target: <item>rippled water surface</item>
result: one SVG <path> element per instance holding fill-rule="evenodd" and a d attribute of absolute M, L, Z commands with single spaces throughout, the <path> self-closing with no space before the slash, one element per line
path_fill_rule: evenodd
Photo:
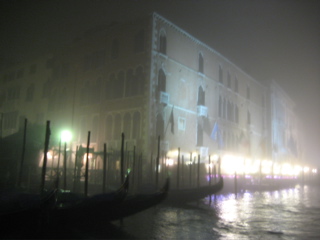
<path fill-rule="evenodd" d="M 217 195 L 215 199 L 212 197 L 211 204 L 209 198 L 194 204 L 185 206 L 168 206 L 163 204 L 131 217 L 124 219 L 122 225 L 118 222 L 113 223 L 120 228 L 122 233 L 126 234 L 117 237 L 122 238 L 151 239 L 320 239 L 320 187 L 306 186 L 289 189 L 270 192 L 247 192 L 236 195 L 232 194 L 226 195 Z"/>

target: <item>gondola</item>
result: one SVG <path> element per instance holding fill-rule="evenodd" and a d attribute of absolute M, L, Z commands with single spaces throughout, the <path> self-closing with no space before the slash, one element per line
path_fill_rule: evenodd
<path fill-rule="evenodd" d="M 0 222 L 3 236 L 10 237 L 20 237 L 15 234 L 21 234 L 24 236 L 31 233 L 33 234 L 41 231 L 42 228 L 48 223 L 47 221 L 52 210 L 55 206 L 56 202 L 56 188 L 54 190 L 40 194 L 36 194 L 26 193 L 15 191 L 2 192 L 0 195 Z"/>
<path fill-rule="evenodd" d="M 75 223 L 94 222 L 101 221 L 108 222 L 121 219 L 137 213 L 156 205 L 163 201 L 166 197 L 169 189 L 169 178 L 162 189 L 152 194 L 135 194 L 130 196 L 126 196 L 123 200 L 119 201 L 115 200 L 111 201 L 102 197 L 98 197 L 96 196 L 87 198 L 75 205 L 63 208 L 56 209 L 55 213 L 57 219 L 63 219 L 64 223 L 69 224 Z"/>
<path fill-rule="evenodd" d="M 219 175 L 219 180 L 216 184 L 207 186 L 203 186 L 194 188 L 184 189 L 177 189 L 169 191 L 168 197 L 166 201 L 166 203 L 178 204 L 182 204 L 195 201 L 200 200 L 210 195 L 217 193 L 223 189 L 224 184 L 223 177 Z"/>

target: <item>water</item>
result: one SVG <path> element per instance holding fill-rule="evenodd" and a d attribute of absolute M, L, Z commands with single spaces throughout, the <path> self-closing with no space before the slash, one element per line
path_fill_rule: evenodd
<path fill-rule="evenodd" d="M 108 235 L 111 231 L 94 236 L 94 234 L 86 236 L 93 238 L 106 238 L 110 237 L 119 238 L 150 239 L 300 239 L 320 239 L 320 187 L 310 186 L 298 187 L 289 189 L 269 192 L 247 192 L 236 195 L 230 194 L 218 195 L 209 202 L 209 198 L 191 205 L 178 207 L 165 205 L 163 204 L 128 218 L 124 219 L 123 223 L 117 222 L 112 223 L 117 227 L 117 235 Z"/>

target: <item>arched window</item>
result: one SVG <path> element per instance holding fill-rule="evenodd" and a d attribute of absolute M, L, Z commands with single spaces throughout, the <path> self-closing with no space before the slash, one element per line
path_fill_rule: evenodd
<path fill-rule="evenodd" d="M 223 83 L 223 71 L 221 66 L 219 64 L 219 82 L 222 83 Z"/>
<path fill-rule="evenodd" d="M 140 66 L 136 69 L 135 80 L 136 78 L 135 89 L 135 95 L 142 95 L 144 92 L 145 77 L 144 75 L 143 68 L 144 67 Z"/>
<path fill-rule="evenodd" d="M 163 91 L 161 92 L 166 92 L 166 76 L 163 70 L 161 69 L 160 68 L 158 75 L 158 92 Z"/>
<path fill-rule="evenodd" d="M 222 99 L 220 95 L 219 97 L 219 101 L 218 112 L 218 116 L 221 117 L 222 117 Z"/>
<path fill-rule="evenodd" d="M 165 33 L 162 31 L 160 35 L 160 39 L 159 52 L 163 54 L 166 54 L 166 48 L 167 42 Z"/>
<path fill-rule="evenodd" d="M 116 85 L 116 78 L 114 73 L 113 73 L 109 75 L 109 78 L 107 82 L 106 83 L 106 90 L 105 88 L 106 98 L 107 100 L 112 99 L 114 99 L 117 94 L 116 93 L 117 90 Z M 84 94 L 82 94 L 84 98 L 84 96 L 85 92 Z"/>
<path fill-rule="evenodd" d="M 227 87 L 230 88 L 231 88 L 231 76 L 229 71 L 228 70 L 227 77 Z"/>
<path fill-rule="evenodd" d="M 113 117 L 110 115 L 108 115 L 106 121 L 106 140 L 112 140 L 113 138 L 112 129 L 113 131 Z"/>
<path fill-rule="evenodd" d="M 114 127 L 114 139 L 121 139 L 122 129 L 122 121 L 121 116 L 122 115 L 118 114 L 115 116 Z"/>
<path fill-rule="evenodd" d="M 92 129 L 91 138 L 91 142 L 92 142 L 96 143 L 98 140 L 98 134 L 99 118 L 98 116 L 94 116 L 92 123 Z"/>
<path fill-rule="evenodd" d="M 202 53 L 199 53 L 199 61 L 198 59 L 199 63 L 198 61 L 199 68 L 198 70 L 200 73 L 204 73 L 204 61 Z"/>
<path fill-rule="evenodd" d="M 135 139 L 139 139 L 140 137 L 140 130 L 141 126 L 139 125 L 141 125 L 140 120 L 140 114 L 139 112 L 135 112 L 133 116 L 133 121 L 132 134 L 132 138 Z"/>
<path fill-rule="evenodd" d="M 201 85 L 198 90 L 198 101 L 197 105 L 200 105 L 205 106 L 205 93 Z"/>

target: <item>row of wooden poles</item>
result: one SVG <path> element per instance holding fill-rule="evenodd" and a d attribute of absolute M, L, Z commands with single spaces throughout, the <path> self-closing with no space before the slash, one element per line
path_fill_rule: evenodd
<path fill-rule="evenodd" d="M 51 131 L 50 130 L 50 121 L 46 121 L 46 125 L 43 162 L 41 174 L 41 178 L 40 191 L 43 191 L 45 186 L 45 180 L 47 165 L 47 153 L 49 149 L 49 143 Z M 89 175 L 88 177 L 89 169 L 89 161 L 90 139 L 90 131 L 88 131 L 86 151 L 85 178 L 84 193 L 87 197 L 88 191 Z M 23 140 L 21 161 L 20 166 L 18 177 L 18 186 L 20 187 L 22 179 L 22 174 L 25 151 L 27 123 L 27 119 L 25 119 L 24 126 Z M 178 148 L 177 164 L 176 177 L 176 188 L 179 189 L 180 187 L 180 168 L 182 177 L 183 176 L 184 156 L 180 154 L 180 148 Z M 121 143 L 120 158 L 120 175 L 121 185 L 124 181 L 125 175 L 124 146 L 124 133 L 122 133 Z M 106 190 L 107 152 L 107 146 L 108 145 L 104 144 L 103 165 L 103 172 L 102 191 L 105 192 Z M 156 184 L 156 188 L 158 188 L 159 182 L 160 150 L 160 136 L 158 136 L 157 152 L 156 161 L 156 175 L 155 180 Z M 66 168 L 67 164 L 67 158 L 66 143 L 64 143 L 64 158 L 63 171 L 64 183 L 63 188 L 66 189 L 67 183 L 67 172 Z M 196 179 L 198 188 L 200 185 L 200 155 L 198 155 L 197 162 L 197 177 Z M 57 169 L 57 188 L 59 184 L 59 168 L 60 162 L 61 140 L 59 143 L 59 151 Z M 213 174 L 216 178 L 216 169 L 214 164 L 213 172 L 211 174 L 211 168 L 209 167 L 209 184 L 211 184 L 211 178 L 212 174 Z M 191 186 L 192 173 L 191 164 L 189 170 L 189 186 Z M 135 166 L 135 147 L 134 145 L 133 154 L 133 165 L 132 167 L 134 172 Z M 77 158 L 78 148 L 77 146 L 76 156 L 75 165 L 77 162 Z M 190 163 L 192 160 L 192 153 L 190 153 Z M 209 166 L 211 165 L 210 155 L 209 157 Z M 151 169 L 153 160 L 151 155 Z M 75 176 L 76 169 L 75 167 L 74 174 L 74 178 Z M 182 167 L 180 166 L 182 161 Z M 166 164 L 164 162 L 164 167 Z M 132 177 L 132 182 L 134 179 Z"/>

